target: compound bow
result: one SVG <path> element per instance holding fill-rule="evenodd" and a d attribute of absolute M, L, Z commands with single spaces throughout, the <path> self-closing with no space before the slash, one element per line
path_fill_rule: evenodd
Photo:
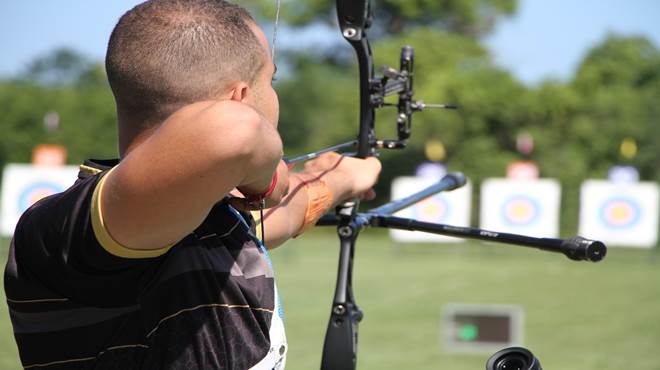
<path fill-rule="evenodd" d="M 458 172 L 446 176 L 437 183 L 408 197 L 358 214 L 359 200 L 353 200 L 338 206 L 335 214 L 322 217 L 317 224 L 321 226 L 336 226 L 340 242 L 340 250 L 338 272 L 332 307 L 324 344 L 321 370 L 348 370 L 356 368 L 357 330 L 363 314 L 356 304 L 352 288 L 353 257 L 357 236 L 362 229 L 368 227 L 380 227 L 422 231 L 439 234 L 533 247 L 549 251 L 562 253 L 574 260 L 600 261 L 606 255 L 606 248 L 603 243 L 578 237 L 567 240 L 547 238 L 538 238 L 483 230 L 474 228 L 443 225 L 396 217 L 392 214 L 438 192 L 452 190 L 465 184 L 465 177 Z M 389 67 L 383 68 L 382 76 L 375 77 L 373 57 L 367 33 L 374 19 L 370 0 L 336 0 L 338 21 L 341 33 L 354 49 L 358 60 L 360 85 L 360 121 L 357 139 L 286 161 L 291 164 L 316 157 L 322 153 L 356 146 L 356 157 L 363 158 L 374 155 L 377 149 L 404 149 L 411 134 L 412 113 L 428 108 L 454 109 L 456 105 L 446 104 L 427 104 L 413 99 L 413 75 L 414 51 L 411 46 L 404 46 L 401 51 L 399 71 Z M 397 137 L 393 139 L 378 139 L 375 129 L 375 109 L 386 106 L 396 106 L 398 112 L 396 117 Z M 387 103 L 384 98 L 398 94 L 398 103 Z"/>

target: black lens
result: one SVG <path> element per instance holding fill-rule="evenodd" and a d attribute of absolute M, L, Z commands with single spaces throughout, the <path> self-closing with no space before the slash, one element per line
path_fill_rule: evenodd
<path fill-rule="evenodd" d="M 507 358 L 498 362 L 496 369 L 499 370 L 526 370 L 526 365 L 527 367 L 526 361 L 523 360 L 519 358 Z"/>
<path fill-rule="evenodd" d="M 529 350 L 521 347 L 511 347 L 500 350 L 489 358 L 486 365 L 486 370 L 542 370 L 540 363 L 538 361 Z"/>

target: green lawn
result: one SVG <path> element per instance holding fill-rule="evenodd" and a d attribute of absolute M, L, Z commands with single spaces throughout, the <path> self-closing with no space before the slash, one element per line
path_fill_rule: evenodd
<path fill-rule="evenodd" d="M 454 370 L 483 369 L 489 354 L 452 354 L 444 350 L 440 335 L 442 306 L 447 303 L 516 304 L 524 309 L 524 345 L 533 351 L 546 369 L 565 370 L 602 370 L 613 369 L 660 370 L 660 259 L 655 251 L 610 249 L 605 260 L 598 264 L 571 261 L 561 255 L 509 246 L 475 243 L 448 245 L 418 245 L 400 246 L 392 244 L 386 233 L 367 229 L 360 238 L 355 260 L 354 286 L 357 302 L 366 315 L 360 327 L 358 369 L 439 369 Z M 330 233 L 316 233 L 292 241 L 287 245 L 271 253 L 283 302 L 290 349 L 287 370 L 319 369 L 322 344 L 334 287 L 338 249 L 336 240 Z M 12 369 L 19 366 L 5 305 L 0 314 L 0 369 Z M 4 262 L 7 242 L 3 241 L 1 250 Z"/>
<path fill-rule="evenodd" d="M 0 369 L 21 369 L 16 346 L 13 336 L 13 333 L 6 304 L 0 304 Z M 4 273 L 4 266 L 6 262 L 9 242 L 7 239 L 0 238 L 0 260 L 2 267 L 3 275 Z M 2 301 L 5 302 L 4 280 L 3 278 L 2 293 Z"/>

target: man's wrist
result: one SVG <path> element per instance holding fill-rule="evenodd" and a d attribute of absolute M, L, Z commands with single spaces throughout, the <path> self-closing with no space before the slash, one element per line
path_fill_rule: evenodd
<path fill-rule="evenodd" d="M 298 173 L 296 177 L 302 181 L 300 182 L 311 182 L 322 179 L 332 194 L 332 204 L 334 205 L 345 199 L 349 198 L 351 194 L 349 183 L 350 180 L 337 175 L 335 171 L 323 172 L 311 172 L 305 171 Z"/>
<path fill-rule="evenodd" d="M 320 178 L 326 183 L 333 195 L 333 206 L 341 202 L 354 196 L 353 191 L 353 177 L 345 174 L 335 170 L 324 173 Z"/>
<path fill-rule="evenodd" d="M 315 176 L 308 174 L 298 174 L 295 176 L 300 181 L 300 185 L 305 189 L 306 197 L 306 203 L 302 223 L 298 230 L 294 233 L 294 237 L 299 235 L 312 226 L 315 225 L 319 218 L 329 210 L 334 204 L 333 192 L 325 181 L 319 176 Z"/>

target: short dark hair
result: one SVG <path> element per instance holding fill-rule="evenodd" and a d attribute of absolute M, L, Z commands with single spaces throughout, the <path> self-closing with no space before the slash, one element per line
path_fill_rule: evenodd
<path fill-rule="evenodd" d="M 250 27 L 254 22 L 248 11 L 241 7 L 222 0 L 151 0 L 138 5 L 124 14 L 115 27 L 110 37 L 106 58 L 106 71 L 118 108 L 136 118 L 146 127 L 156 124 L 184 105 L 214 97 L 231 82 L 238 80 L 253 83 L 265 60 L 263 48 Z"/>

